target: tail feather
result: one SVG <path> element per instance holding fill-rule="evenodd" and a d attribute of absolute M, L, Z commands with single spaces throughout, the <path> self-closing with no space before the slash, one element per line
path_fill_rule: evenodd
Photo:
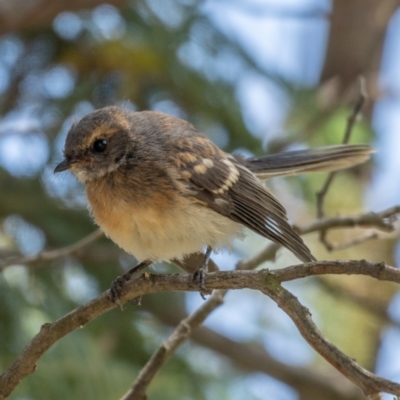
<path fill-rule="evenodd" d="M 375 150 L 368 145 L 361 144 L 357 145 L 348 144 L 344 145 L 329 146 L 303 150 L 290 151 L 259 157 L 252 157 L 245 160 L 245 166 L 249 169 L 260 179 L 269 179 L 274 177 L 312 172 L 321 172 L 334 171 L 351 167 L 364 162 L 368 160 Z"/>

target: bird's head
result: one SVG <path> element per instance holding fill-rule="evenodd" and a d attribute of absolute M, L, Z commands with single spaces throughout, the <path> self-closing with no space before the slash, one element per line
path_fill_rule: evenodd
<path fill-rule="evenodd" d="M 57 173 L 65 170 L 69 170 L 81 181 L 85 183 L 102 177 L 118 169 L 121 164 L 125 163 L 132 146 L 132 139 L 130 135 L 130 129 L 129 112 L 117 107 L 107 107 L 102 109 L 91 112 L 72 126 L 67 136 L 64 151 L 64 160 L 58 164 L 54 171 Z"/>

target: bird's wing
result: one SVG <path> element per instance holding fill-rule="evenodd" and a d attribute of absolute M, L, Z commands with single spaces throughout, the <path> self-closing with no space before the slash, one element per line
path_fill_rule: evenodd
<path fill-rule="evenodd" d="M 243 164 L 232 156 L 224 152 L 214 145 L 210 140 L 203 136 L 192 135 L 175 138 L 169 151 L 171 163 L 177 168 L 180 177 L 193 188 L 192 195 L 202 203 L 234 221 L 242 224 L 263 236 L 282 245 L 290 250 L 301 260 L 305 262 L 316 260 L 300 237 L 288 223 L 286 210 L 279 202 Z"/>

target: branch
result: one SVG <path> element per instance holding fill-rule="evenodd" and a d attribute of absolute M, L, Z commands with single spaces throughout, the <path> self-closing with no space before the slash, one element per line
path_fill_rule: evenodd
<path fill-rule="evenodd" d="M 400 270 L 396 268 L 387 265 L 383 262 L 379 263 L 375 263 L 364 260 L 350 260 L 346 261 L 338 260 L 331 260 L 327 261 L 319 261 L 296 265 L 268 272 L 270 274 L 275 275 L 280 282 L 290 281 L 311 276 L 326 275 L 330 274 L 335 275 L 349 274 L 354 275 L 362 275 L 369 276 L 378 280 L 392 282 L 400 284 Z"/>
<path fill-rule="evenodd" d="M 204 326 L 201 326 L 191 334 L 191 339 L 204 346 L 230 359 L 239 367 L 247 372 L 252 371 L 262 372 L 279 380 L 294 388 L 301 399 L 318 399 L 324 393 L 324 400 L 360 400 L 365 399 L 357 387 L 335 369 L 330 371 L 312 370 L 307 367 L 294 366 L 280 362 L 270 355 L 264 346 L 253 342 L 245 343 L 233 340 Z M 146 297 L 150 301 L 143 302 L 142 306 L 158 318 L 162 323 L 175 327 L 183 319 L 187 317 L 182 311 L 176 309 L 170 310 L 160 309 L 159 304 L 152 302 L 150 297 Z"/>
<path fill-rule="evenodd" d="M 75 253 L 96 240 L 102 236 L 103 232 L 99 229 L 98 229 L 93 232 L 77 242 L 71 245 L 54 250 L 44 251 L 32 256 L 22 257 L 14 257 L 10 260 L 6 260 L 4 264 L 0 265 L 0 272 L 4 270 L 5 268 L 16 265 L 21 264 L 27 265 L 28 264 L 32 264 L 38 261 L 49 261 L 57 259 Z"/>
<path fill-rule="evenodd" d="M 335 244 L 336 243 L 330 243 L 330 250 L 333 251 L 343 250 L 354 246 L 362 244 L 368 241 L 375 240 L 379 239 L 381 237 L 375 232 L 371 233 L 368 233 L 359 237 L 345 241 L 344 242 Z"/>
<path fill-rule="evenodd" d="M 314 325 L 308 312 L 291 293 L 284 289 L 279 283 L 312 275 L 333 274 L 346 274 L 367 275 L 380 280 L 384 280 L 400 283 L 400 271 L 383 263 L 372 263 L 362 260 L 360 261 L 334 261 L 316 262 L 292 266 L 271 272 L 267 270 L 253 271 L 239 271 L 217 272 L 211 273 L 206 276 L 206 285 L 210 290 L 223 289 L 239 289 L 248 288 L 261 291 L 273 299 L 293 320 L 304 337 L 316 351 L 320 354 L 353 382 L 362 388 L 365 394 L 369 396 L 383 391 L 400 396 L 400 385 L 377 376 L 364 369 L 326 340 Z M 91 301 L 77 308 L 53 323 L 44 324 L 39 332 L 24 349 L 8 370 L 3 373 L 0 378 L 0 400 L 5 399 L 26 376 L 34 372 L 38 360 L 55 342 L 74 330 L 82 327 L 88 322 L 117 306 L 109 298 L 108 290 Z M 124 286 L 121 297 L 121 303 L 146 294 L 167 291 L 198 291 L 198 286 L 192 281 L 192 275 L 181 274 L 159 275 L 144 274 L 139 278 L 129 282 Z"/>
<path fill-rule="evenodd" d="M 394 223 L 397 219 L 397 214 L 400 214 L 400 206 L 395 206 L 377 213 L 370 212 L 350 217 L 351 216 L 319 219 L 309 224 L 299 226 L 294 224 L 294 229 L 301 235 L 323 230 L 351 227 L 376 228 L 382 231 L 391 232 L 395 230 Z M 281 245 L 275 243 L 271 243 L 258 253 L 247 260 L 243 260 L 238 263 L 238 269 L 250 270 L 254 269 L 266 261 L 275 259 L 276 254 Z M 353 243 L 346 243 L 346 246 L 358 244 L 363 240 L 359 238 L 353 241 Z M 336 245 L 338 249 L 342 245 Z M 371 240 L 372 236 L 367 238 Z"/>
<path fill-rule="evenodd" d="M 349 142 L 352 131 L 355 124 L 363 108 L 368 96 L 366 89 L 366 84 L 364 76 L 359 76 L 358 80 L 359 90 L 359 94 L 353 109 L 352 113 L 349 115 L 343 140 L 342 144 L 346 144 Z"/>
<path fill-rule="evenodd" d="M 400 211 L 400 206 L 398 205 L 387 209 L 377 213 L 373 212 L 370 212 L 353 216 L 327 218 L 319 219 L 309 224 L 294 227 L 299 234 L 305 234 L 317 231 L 339 228 L 352 227 L 375 228 L 385 232 L 391 232 L 395 229 L 394 224 Z"/>
<path fill-rule="evenodd" d="M 367 98 L 365 83 L 365 79 L 363 77 L 359 77 L 359 93 L 358 98 L 349 117 L 348 116 L 346 127 L 342 144 L 348 144 L 353 128 L 358 117 L 359 116 Z M 331 172 L 328 176 L 321 190 L 317 194 L 317 218 L 320 219 L 324 217 L 324 201 L 327 194 L 335 176 L 336 172 Z M 320 240 L 325 246 L 329 250 L 331 250 L 331 246 L 326 239 L 326 230 L 321 230 L 319 236 Z"/>
<path fill-rule="evenodd" d="M 305 340 L 323 357 L 331 364 L 351 381 L 361 388 L 364 394 L 370 399 L 381 399 L 380 392 L 388 392 L 394 394 L 399 394 L 400 385 L 377 376 L 364 369 L 354 360 L 343 353 L 335 346 L 326 339 L 318 329 L 312 320 L 310 311 L 300 303 L 296 297 L 280 285 L 268 285 L 268 289 L 263 291 L 267 295 L 273 299 L 277 304 L 292 320 Z"/>
<path fill-rule="evenodd" d="M 179 346 L 185 342 L 198 327 L 202 324 L 209 314 L 222 304 L 226 290 L 216 290 L 208 300 L 197 310 L 179 323 L 173 332 L 168 338 L 155 352 L 140 372 L 132 387 L 120 400 L 137 400 L 146 399 L 146 392 L 147 388 L 157 373 L 172 354 L 176 351 Z"/>

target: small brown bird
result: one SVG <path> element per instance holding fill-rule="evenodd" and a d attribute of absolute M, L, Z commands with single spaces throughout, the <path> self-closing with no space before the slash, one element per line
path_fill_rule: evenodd
<path fill-rule="evenodd" d="M 135 273 L 157 260 L 176 260 L 181 267 L 190 255 L 201 252 L 207 246 L 207 251 L 195 277 L 199 283 L 201 292 L 205 291 L 204 278 L 211 250 L 229 244 L 233 238 L 242 236 L 244 226 L 292 251 L 301 261 L 306 262 L 315 260 L 309 249 L 288 222 L 285 208 L 280 203 L 259 180 L 279 176 L 318 171 L 331 171 L 349 167 L 366 161 L 373 150 L 367 145 L 340 145 L 306 150 L 292 151 L 260 157 L 245 158 L 225 153 L 186 121 L 158 112 L 149 111 L 133 112 L 113 106 L 91 112 L 71 128 L 67 137 L 64 152 L 65 159 L 55 168 L 55 173 L 70 169 L 79 180 L 85 184 L 91 212 L 95 221 L 110 238 L 123 249 L 137 258 L 140 264 L 113 282 L 111 293 L 112 300 L 117 301 L 122 285 Z"/>

